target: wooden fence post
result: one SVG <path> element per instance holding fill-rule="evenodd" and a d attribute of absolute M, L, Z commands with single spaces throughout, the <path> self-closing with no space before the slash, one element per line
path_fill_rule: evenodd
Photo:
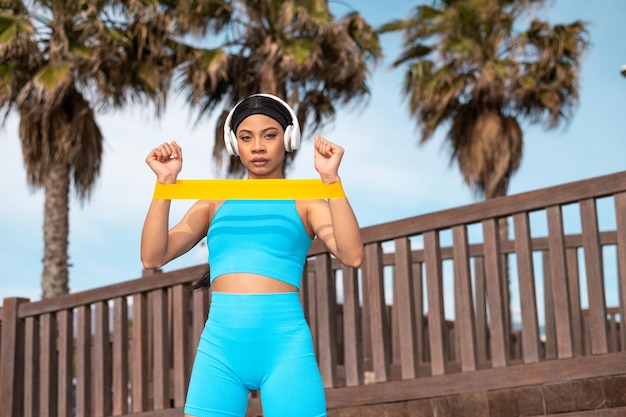
<path fill-rule="evenodd" d="M 2 315 L 2 320 L 0 346 L 0 415 L 7 417 L 17 417 L 23 415 L 24 395 L 23 375 L 24 359 L 24 331 L 23 320 L 19 320 L 18 313 L 19 305 L 30 301 L 29 299 L 23 298 L 6 298 L 3 300 Z"/>

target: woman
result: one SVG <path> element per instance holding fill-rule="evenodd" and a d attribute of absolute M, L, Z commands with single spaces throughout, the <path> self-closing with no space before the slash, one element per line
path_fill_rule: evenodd
<path fill-rule="evenodd" d="M 248 392 L 259 389 L 265 416 L 313 417 L 326 415 L 324 389 L 313 349 L 311 335 L 303 314 L 298 294 L 303 268 L 312 239 L 317 236 L 335 256 L 347 266 L 357 267 L 363 262 L 364 252 L 358 223 L 346 197 L 326 200 L 253 200 L 199 201 L 192 206 L 177 225 L 170 229 L 168 224 L 170 200 L 153 199 L 144 224 L 141 243 L 141 259 L 145 268 L 157 268 L 188 251 L 206 236 L 209 250 L 211 305 L 207 322 L 199 343 L 190 381 L 185 408 L 186 416 L 244 416 L 247 409 Z M 230 111 L 225 124 L 225 139 L 228 152 L 239 156 L 250 180 L 281 179 L 285 152 L 296 150 L 300 141 L 299 123 L 291 107 L 276 96 L 257 94 L 243 99 Z M 145 160 L 161 183 L 174 183 L 182 167 L 183 151 L 176 142 L 162 144 L 151 151 Z M 317 135 L 314 144 L 314 165 L 324 183 L 340 182 L 338 171 L 344 149 Z"/>

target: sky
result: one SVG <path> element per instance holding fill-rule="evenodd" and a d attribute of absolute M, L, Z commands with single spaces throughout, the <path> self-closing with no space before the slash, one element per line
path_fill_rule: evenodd
<path fill-rule="evenodd" d="M 445 131 L 439 131 L 424 145 L 418 145 L 420 131 L 410 116 L 402 91 L 403 69 L 392 69 L 390 63 L 400 54 L 401 38 L 394 33 L 381 36 L 384 57 L 369 79 L 371 94 L 369 100 L 359 107 L 339 110 L 333 123 L 316 132 L 306 132 L 294 165 L 287 173 L 289 178 L 317 178 L 313 165 L 312 136 L 317 133 L 346 148 L 339 175 L 361 226 L 365 227 L 469 204 L 480 201 L 463 182 L 457 166 L 450 163 L 449 150 L 444 141 Z M 155 177 L 144 161 L 149 150 L 161 142 L 175 140 L 183 147 L 184 165 L 179 179 L 201 179 L 218 178 L 219 173 L 212 159 L 214 119 L 195 124 L 195 115 L 180 99 L 171 98 L 165 112 L 159 120 L 154 119 L 153 109 L 136 107 L 96 116 L 105 138 L 102 170 L 89 200 L 81 203 L 72 194 L 70 212 L 70 292 L 77 292 L 139 278 L 142 272 L 139 251 L 141 229 L 154 188 Z M 589 23 L 591 46 L 583 58 L 579 101 L 569 125 L 548 131 L 541 126 L 524 126 L 524 152 L 521 166 L 510 182 L 510 195 L 626 170 L 626 79 L 619 71 L 626 62 L 626 2 L 622 0 L 558 0 L 539 15 L 554 24 L 583 20 Z M 0 144 L 4 155 L 0 168 L 0 299 L 8 297 L 42 298 L 40 285 L 43 251 L 43 190 L 33 190 L 27 185 L 17 130 L 18 118 L 12 114 L 0 132 Z M 383 2 L 349 0 L 334 3 L 334 14 L 348 13 L 350 3 L 374 26 L 405 16 L 420 2 L 403 0 Z M 206 250 L 199 246 L 162 268 L 169 271 L 206 262 Z M 172 205 L 171 222 L 175 223 L 193 202 L 176 200 Z"/>

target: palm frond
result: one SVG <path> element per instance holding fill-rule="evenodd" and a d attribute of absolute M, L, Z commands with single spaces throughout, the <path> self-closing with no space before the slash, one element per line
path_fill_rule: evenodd
<path fill-rule="evenodd" d="M 441 126 L 451 126 L 447 137 L 452 149 L 452 157 L 458 161 L 466 182 L 489 198 L 506 191 L 508 179 L 518 167 L 521 158 L 522 134 L 518 119 L 528 119 L 531 123 L 544 122 L 549 129 L 569 119 L 578 98 L 578 77 L 581 57 L 588 44 L 585 22 L 577 21 L 567 25 L 551 25 L 534 17 L 525 31 L 517 32 L 520 22 L 546 3 L 540 0 L 437 0 L 430 6 L 418 6 L 407 19 L 389 22 L 381 27 L 381 31 L 399 31 L 403 34 L 404 48 L 392 66 L 406 66 L 403 88 L 412 115 L 422 131 L 420 142 L 427 141 Z"/>
<path fill-rule="evenodd" d="M 330 120 L 335 111 L 332 105 L 321 106 L 325 102 L 347 103 L 358 101 L 369 93 L 365 82 L 370 70 L 381 55 L 377 32 L 355 12 L 336 21 L 328 10 L 327 0 L 264 1 L 250 0 L 230 2 L 233 13 L 223 33 L 224 37 L 215 48 L 203 48 L 204 51 L 187 54 L 176 89 L 182 91 L 198 111 L 198 119 L 222 104 L 225 111 L 240 99 L 254 92 L 266 92 L 285 97 L 299 114 L 302 130 L 314 129 L 325 120 Z M 230 175 L 240 175 L 238 161 L 225 158 L 218 153 L 223 150 L 217 138 L 214 149 L 217 160 L 229 164 L 227 171 Z M 216 130 L 219 139 L 220 124 L 224 121 L 219 118 Z M 312 106 L 315 101 L 320 107 Z"/>
<path fill-rule="evenodd" d="M 37 85 L 41 86 L 50 92 L 53 92 L 61 86 L 66 84 L 71 81 L 72 73 L 72 65 L 68 62 L 61 62 L 53 64 L 48 64 L 41 68 L 35 78 Z"/>

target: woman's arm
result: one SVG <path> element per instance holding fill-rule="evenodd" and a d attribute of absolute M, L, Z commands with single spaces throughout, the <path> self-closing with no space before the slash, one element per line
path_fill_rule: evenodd
<path fill-rule="evenodd" d="M 364 250 L 358 223 L 350 205 L 346 198 L 338 198 L 327 201 L 321 200 L 311 203 L 309 207 L 309 216 L 312 227 L 317 237 L 321 240 L 331 253 L 345 265 L 356 268 L 361 265 L 364 259 Z"/>
<path fill-rule="evenodd" d="M 327 201 L 319 200 L 311 205 L 309 209 L 309 218 L 311 226 L 318 237 L 335 256 L 343 263 L 348 266 L 357 267 L 361 265 L 364 259 L 364 250 L 360 230 L 357 219 L 347 198 L 334 198 Z M 338 170 L 344 152 L 343 148 L 330 142 L 318 135 L 315 139 L 314 152 L 315 168 L 320 173 L 323 183 L 332 183 L 340 181 Z"/>
<path fill-rule="evenodd" d="M 210 202 L 200 201 L 194 204 L 183 217 L 180 222 L 170 229 L 168 225 L 170 200 L 153 200 L 150 205 L 143 228 L 141 239 L 141 260 L 144 268 L 151 269 L 160 267 L 190 250 L 207 234 L 210 218 Z"/>
<path fill-rule="evenodd" d="M 160 200 L 152 199 L 143 227 L 141 241 L 141 260 L 144 267 L 150 269 L 159 267 L 188 251 L 204 237 L 208 229 L 209 215 L 208 209 L 210 206 L 208 202 L 199 202 L 193 205 L 180 222 L 170 230 L 169 228 L 170 200 Z M 161 144 L 152 150 L 146 158 L 146 162 L 155 173 L 159 182 L 166 183 L 175 183 L 182 166 L 182 148 L 175 142 Z"/>

